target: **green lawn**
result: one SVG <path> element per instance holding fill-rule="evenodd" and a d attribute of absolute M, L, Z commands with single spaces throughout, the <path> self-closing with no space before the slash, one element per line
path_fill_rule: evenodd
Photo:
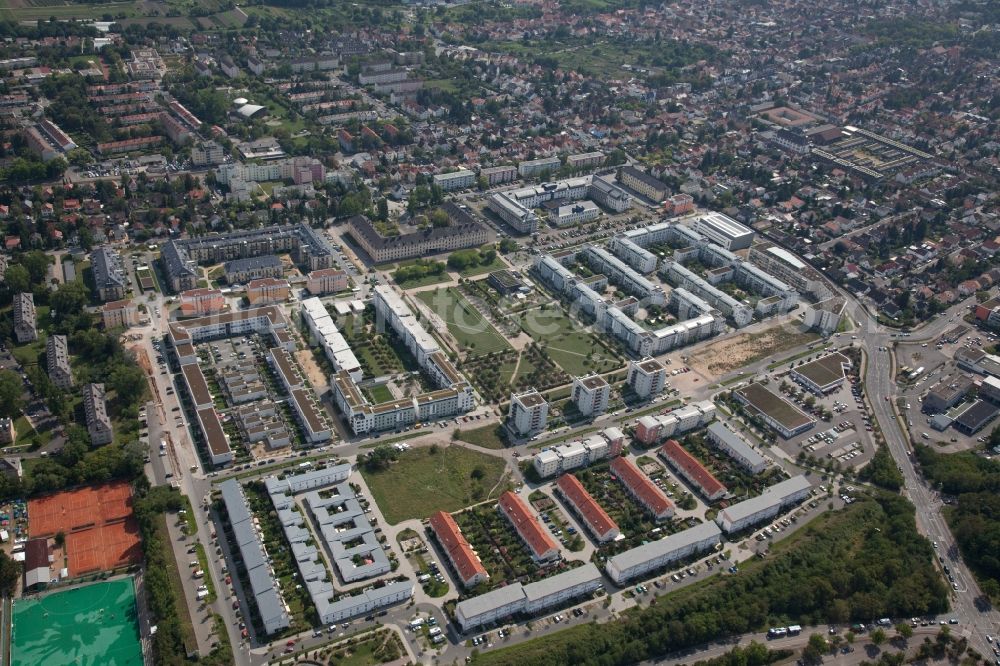
<path fill-rule="evenodd" d="M 483 355 L 509 348 L 508 343 L 456 289 L 450 288 L 417 293 L 417 297 L 425 303 L 446 322 L 449 331 L 461 347 L 471 355 Z"/>
<path fill-rule="evenodd" d="M 502 459 L 458 446 L 444 447 L 420 447 L 403 452 L 397 462 L 384 471 L 372 472 L 362 467 L 362 473 L 376 502 L 388 523 L 393 524 L 412 518 L 425 519 L 438 510 L 451 512 L 486 499 L 504 474 L 505 463 Z"/>
<path fill-rule="evenodd" d="M 398 280 L 394 274 L 393 278 L 400 287 L 404 289 L 409 289 L 447 282 L 452 278 L 446 273 L 442 273 L 437 275 L 428 275 L 421 278 L 414 279 L 403 281 Z"/>
<path fill-rule="evenodd" d="M 491 263 L 486 265 L 479 265 L 467 268 L 458 273 L 463 277 L 469 277 L 476 276 L 495 271 L 509 268 L 507 265 L 498 254 Z"/>
<path fill-rule="evenodd" d="M 375 404 L 386 402 L 393 400 L 393 395 L 386 385 L 382 384 L 377 384 L 366 389 Z"/>
<path fill-rule="evenodd" d="M 620 360 L 602 346 L 594 336 L 584 330 L 561 311 L 550 307 L 546 310 L 536 309 L 526 312 L 520 318 L 523 328 L 539 344 L 546 344 L 547 352 L 554 362 L 570 375 L 580 375 L 595 371 L 600 372 L 609 371 L 622 365 Z M 518 374 L 526 374 L 526 369 L 522 367 Z"/>
<path fill-rule="evenodd" d="M 502 449 L 506 446 L 504 441 L 499 434 L 504 426 L 496 424 L 492 424 L 482 427 L 469 430 L 461 430 L 460 439 L 465 442 L 482 447 L 492 449 Z"/>

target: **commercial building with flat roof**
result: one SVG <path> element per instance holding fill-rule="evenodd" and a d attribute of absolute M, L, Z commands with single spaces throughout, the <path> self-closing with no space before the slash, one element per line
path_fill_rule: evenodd
<path fill-rule="evenodd" d="M 846 370 L 852 367 L 851 360 L 845 355 L 839 352 L 833 352 L 807 363 L 794 367 L 791 371 L 791 377 L 809 390 L 820 395 L 832 392 L 842 386 L 846 378 Z"/>
<path fill-rule="evenodd" d="M 759 383 L 752 383 L 746 387 L 733 391 L 732 395 L 740 402 L 749 408 L 751 412 L 759 416 L 767 425 L 775 430 L 785 438 L 789 438 L 806 431 L 813 427 L 815 420 L 800 410 L 791 403 L 768 389 Z"/>
<path fill-rule="evenodd" d="M 564 474 L 557 480 L 556 485 L 560 495 L 566 503 L 598 542 L 602 543 L 613 540 L 619 536 L 620 530 L 618 526 L 586 490 L 576 477 L 572 474 Z"/>
<path fill-rule="evenodd" d="M 501 495 L 498 505 L 500 511 L 511 524 L 527 548 L 533 560 L 537 562 L 544 562 L 559 559 L 560 555 L 559 548 L 549 534 L 540 524 L 537 517 L 517 495 L 507 490 Z"/>
<path fill-rule="evenodd" d="M 601 586 L 601 573 L 592 562 L 526 585 L 516 583 L 495 589 L 485 594 L 460 601 L 455 608 L 455 618 L 460 628 L 464 632 L 518 615 L 533 615 L 592 593 Z"/>
<path fill-rule="evenodd" d="M 973 404 L 954 420 L 953 425 L 959 431 L 967 435 L 973 435 L 980 431 L 1000 414 L 1000 408 L 993 404 L 984 400 L 977 399 Z"/>
<path fill-rule="evenodd" d="M 623 457 L 617 457 L 611 461 L 610 469 L 624 486 L 631 496 L 657 520 L 664 520 L 673 516 L 675 511 L 673 502 L 641 471 L 629 460 Z"/>
<path fill-rule="evenodd" d="M 694 230 L 721 246 L 731 251 L 749 248 L 754 238 L 754 231 L 723 214 L 714 211 L 702 214 L 693 223 Z"/>
<path fill-rule="evenodd" d="M 508 425 L 518 436 L 529 436 L 544 430 L 547 422 L 548 408 L 548 402 L 534 389 L 525 392 L 511 394 L 510 407 L 508 417 Z"/>
<path fill-rule="evenodd" d="M 811 491 L 811 485 L 805 476 L 798 475 L 768 488 L 759 496 L 745 500 L 721 510 L 717 515 L 716 522 L 723 531 L 728 534 L 738 532 L 778 515 L 782 510 L 808 497 Z"/>
<path fill-rule="evenodd" d="M 489 576 L 478 556 L 462 533 L 460 528 L 450 514 L 443 511 L 439 511 L 429 517 L 429 526 L 446 558 L 465 588 L 470 588 L 488 580 Z"/>
<path fill-rule="evenodd" d="M 971 377 L 962 373 L 957 373 L 943 378 L 929 390 L 923 398 L 923 410 L 931 414 L 949 410 L 961 401 L 972 389 L 974 385 Z"/>
<path fill-rule="evenodd" d="M 717 421 L 709 425 L 707 429 L 707 434 L 710 441 L 736 461 L 740 465 L 753 474 L 761 473 L 767 466 L 767 459 L 755 450 L 748 442 L 725 426 L 722 422 Z"/>
<path fill-rule="evenodd" d="M 671 439 L 666 442 L 659 450 L 660 457 L 667 461 L 677 474 L 697 489 L 711 503 L 724 497 L 728 494 L 728 489 L 698 460 L 676 441 Z"/>
<path fill-rule="evenodd" d="M 628 581 L 715 547 L 721 542 L 720 528 L 711 522 L 706 522 L 655 541 L 649 542 L 609 558 L 605 566 L 605 571 L 614 582 L 620 585 Z"/>

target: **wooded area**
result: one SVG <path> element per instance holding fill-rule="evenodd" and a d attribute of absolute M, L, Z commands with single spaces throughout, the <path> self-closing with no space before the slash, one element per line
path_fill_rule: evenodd
<path fill-rule="evenodd" d="M 996 602 L 1000 600 L 1000 494 L 1000 465 L 971 452 L 941 454 L 926 446 L 918 446 L 915 452 L 925 477 L 944 493 L 957 496 L 955 504 L 946 509 L 945 514 L 963 557 L 977 577 L 983 592 Z"/>

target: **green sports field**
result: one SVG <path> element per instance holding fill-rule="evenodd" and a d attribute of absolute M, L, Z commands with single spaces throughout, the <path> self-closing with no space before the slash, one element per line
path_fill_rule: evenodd
<path fill-rule="evenodd" d="M 11 655 L 11 663 L 21 666 L 143 666 L 133 579 L 127 578 L 118 580 L 93 584 L 32 598 L 14 601 Z"/>

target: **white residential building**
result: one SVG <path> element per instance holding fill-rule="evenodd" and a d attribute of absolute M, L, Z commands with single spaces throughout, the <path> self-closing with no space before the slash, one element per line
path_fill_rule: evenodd
<path fill-rule="evenodd" d="M 529 436 L 544 430 L 547 423 L 548 403 L 536 390 L 532 389 L 523 393 L 511 395 L 510 409 L 508 416 L 508 423 L 513 432 L 521 436 Z"/>
<path fill-rule="evenodd" d="M 628 366 L 627 383 L 638 396 L 645 399 L 656 395 L 663 391 L 666 384 L 666 378 L 667 374 L 665 366 L 657 360 L 650 357 L 646 357 L 638 361 L 630 360 Z"/>
<path fill-rule="evenodd" d="M 607 409 L 610 398 L 610 386 L 600 375 L 593 374 L 585 376 L 573 378 L 572 399 L 580 413 L 586 416 L 596 415 L 604 413 Z"/>

